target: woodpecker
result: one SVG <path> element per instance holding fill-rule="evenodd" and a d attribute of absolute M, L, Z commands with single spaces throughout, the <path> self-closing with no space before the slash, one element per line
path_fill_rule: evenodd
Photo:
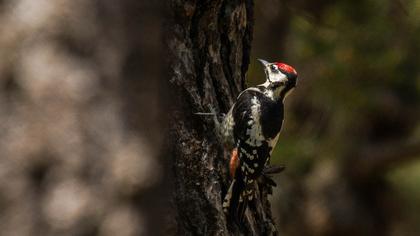
<path fill-rule="evenodd" d="M 278 62 L 270 63 L 261 59 L 257 59 L 263 64 L 266 80 L 263 84 L 248 88 L 241 92 L 229 111 L 217 126 L 225 143 L 230 144 L 229 146 L 233 147 L 230 159 L 230 173 L 232 181 L 223 202 L 223 209 L 229 218 L 235 219 L 236 222 L 242 222 L 243 218 L 248 202 L 254 199 L 255 195 L 255 185 L 256 179 L 262 175 L 264 168 L 268 165 L 272 151 L 277 142 L 282 127 L 284 116 L 284 100 L 296 86 L 298 76 L 296 70 L 292 67 L 284 63 Z"/>

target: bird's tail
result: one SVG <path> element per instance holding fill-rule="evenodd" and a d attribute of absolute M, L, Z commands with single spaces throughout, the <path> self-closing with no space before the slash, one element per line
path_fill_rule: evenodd
<path fill-rule="evenodd" d="M 247 205 L 248 199 L 245 194 L 246 192 L 245 188 L 246 188 L 245 184 L 240 176 L 235 176 L 232 182 L 224 199 L 223 204 L 223 209 L 228 218 L 228 221 L 235 222 L 241 224 L 243 221 L 244 215 Z"/>

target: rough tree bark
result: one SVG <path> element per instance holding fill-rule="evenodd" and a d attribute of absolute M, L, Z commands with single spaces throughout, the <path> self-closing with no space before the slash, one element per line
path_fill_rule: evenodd
<path fill-rule="evenodd" d="M 262 235 L 274 234 L 275 230 L 271 216 L 270 205 L 267 199 L 267 189 L 260 186 L 260 197 L 256 213 L 246 212 L 246 228 L 241 231 L 235 227 L 228 227 L 222 208 L 222 201 L 227 189 L 229 182 L 227 171 L 228 167 L 228 153 L 217 140 L 212 120 L 205 117 L 195 116 L 194 112 L 209 111 L 210 107 L 222 113 L 226 113 L 237 95 L 245 86 L 245 74 L 249 64 L 250 50 L 253 28 L 253 0 L 245 0 L 189 1 L 181 0 L 172 0 L 169 5 L 171 15 L 167 27 L 169 31 L 166 38 L 169 52 L 170 78 L 171 89 L 173 93 L 173 107 L 171 118 L 169 144 L 172 158 L 173 182 L 174 189 L 173 202 L 175 213 L 175 224 L 177 235 L 229 235 L 233 234 Z"/>

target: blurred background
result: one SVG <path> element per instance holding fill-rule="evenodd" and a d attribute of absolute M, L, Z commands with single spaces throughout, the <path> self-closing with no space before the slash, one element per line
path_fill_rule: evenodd
<path fill-rule="evenodd" d="M 162 109 L 165 94 L 161 89 L 159 77 L 161 73 L 161 28 L 162 20 L 159 4 L 146 1 L 124 0 L 116 2 L 112 0 L 95 1 L 77 0 L 0 0 L 0 235 L 110 235 L 155 235 L 161 220 L 162 198 L 167 197 L 162 192 L 163 167 L 159 161 L 163 135 L 161 131 L 166 122 Z"/>
<path fill-rule="evenodd" d="M 262 68 L 255 58 L 262 58 L 272 61 L 283 61 L 293 66 L 299 73 L 298 87 L 286 102 L 287 111 L 283 132 L 273 155 L 273 163 L 286 164 L 286 171 L 277 176 L 278 185 L 272 198 L 273 210 L 281 235 L 392 235 L 399 236 L 420 235 L 420 53 L 420 2 L 415 0 L 311 1 L 257 0 L 255 8 L 255 22 L 251 64 L 247 83 L 251 85 L 262 82 Z"/>

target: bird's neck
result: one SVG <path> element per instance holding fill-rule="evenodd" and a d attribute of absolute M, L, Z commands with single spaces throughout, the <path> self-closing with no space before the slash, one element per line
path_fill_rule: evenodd
<path fill-rule="evenodd" d="M 278 87 L 274 89 L 273 90 L 273 99 L 278 102 L 282 102 L 281 103 L 283 102 L 285 97 L 283 96 L 282 91 L 281 93 L 283 87 Z"/>
<path fill-rule="evenodd" d="M 282 103 L 285 97 L 286 93 L 282 92 L 284 88 L 284 86 L 275 87 L 267 81 L 266 82 L 260 85 L 260 86 L 264 88 L 264 94 L 269 97 L 273 100 L 277 102 L 281 102 Z"/>

